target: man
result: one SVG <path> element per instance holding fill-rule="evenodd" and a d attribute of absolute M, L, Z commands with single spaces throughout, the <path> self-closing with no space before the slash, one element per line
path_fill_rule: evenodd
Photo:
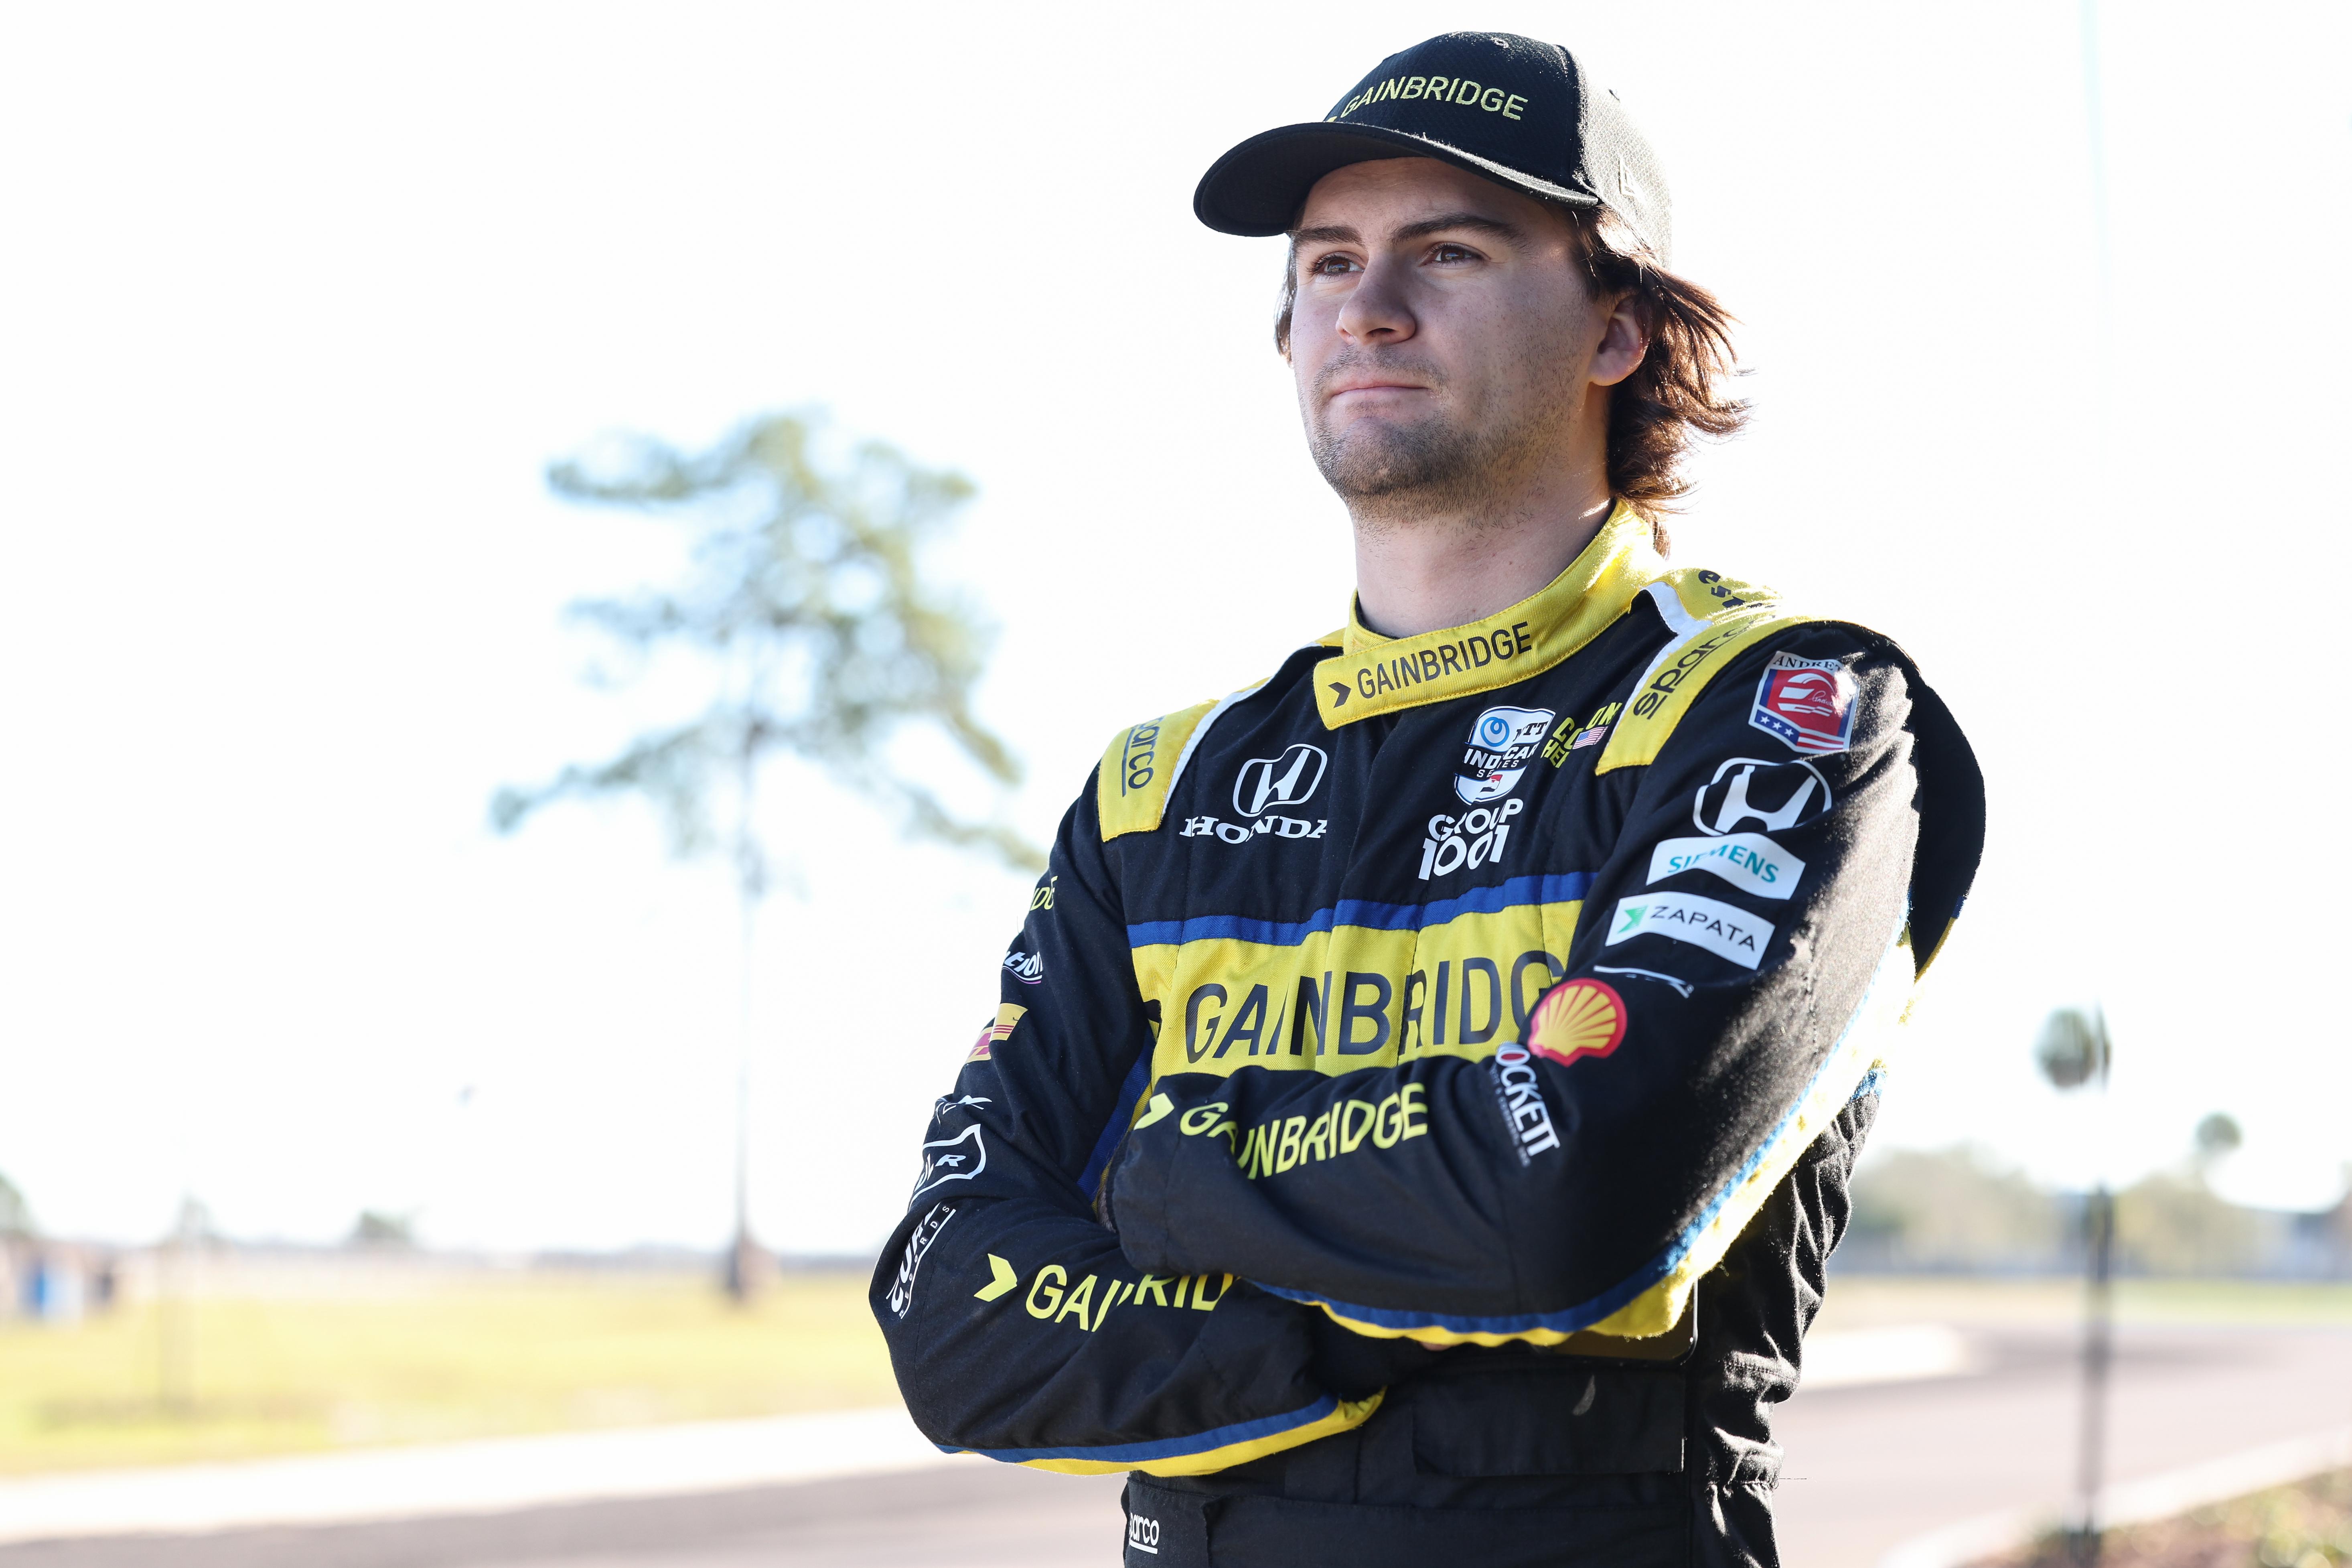
<path fill-rule="evenodd" d="M 1160 1564 L 1771 1564 L 1769 1404 L 1789 1394 L 1877 1094 L 1876 1054 L 1966 893 L 1981 842 L 1981 784 L 1965 740 L 1896 647 L 1711 570 L 1668 567 L 1660 518 L 1688 438 L 1736 428 L 1722 310 L 1668 270 L 1667 193 L 1647 147 L 1566 50 L 1508 35 L 1449 34 L 1390 58 L 1318 121 L 1268 132 L 1227 153 L 1201 184 L 1195 211 L 1218 230 L 1292 237 L 1279 342 L 1294 369 L 1311 451 L 1354 520 L 1359 587 L 1350 621 L 1244 691 L 1122 730 L 1067 817 L 1002 975 L 1002 1004 L 934 1117 L 911 1205 L 875 1277 L 875 1303 L 914 1418 L 940 1445 L 1065 1472 L 1129 1471 L 1127 1562 Z"/>

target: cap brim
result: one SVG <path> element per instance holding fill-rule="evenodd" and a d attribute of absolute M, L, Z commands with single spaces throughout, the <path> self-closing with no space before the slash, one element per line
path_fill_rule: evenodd
<path fill-rule="evenodd" d="M 1213 230 L 1247 237 L 1284 234 L 1292 227 L 1313 184 L 1333 171 L 1360 162 L 1417 156 L 1436 159 L 1528 194 L 1580 206 L 1600 205 L 1595 195 L 1560 186 L 1431 139 L 1381 127 L 1319 121 L 1282 126 L 1253 136 L 1228 151 L 1208 170 L 1195 191 L 1194 209 L 1199 220 Z"/>

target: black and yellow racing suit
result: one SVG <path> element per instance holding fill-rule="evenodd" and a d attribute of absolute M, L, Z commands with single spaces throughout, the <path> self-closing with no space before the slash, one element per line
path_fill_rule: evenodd
<path fill-rule="evenodd" d="M 932 1118 L 910 1206 L 878 1265 L 872 1295 L 910 1412 L 940 1446 L 1064 1472 L 1128 1471 L 1128 1562 L 1158 1564 L 1772 1564 L 1770 1405 L 1792 1391 L 1892 1027 L 1958 910 L 1982 845 L 1981 776 L 1952 717 L 1891 642 L 1708 571 L 1668 568 L 1641 520 L 1622 507 L 1568 571 L 1532 598 L 1472 625 L 1393 640 L 1355 626 L 1294 654 L 1261 686 L 1122 731 L 1069 813 L 1002 973 L 1001 1005 Z"/>

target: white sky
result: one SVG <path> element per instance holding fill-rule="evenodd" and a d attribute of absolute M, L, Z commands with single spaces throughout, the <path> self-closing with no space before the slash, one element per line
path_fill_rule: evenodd
<path fill-rule="evenodd" d="M 1281 247 L 1200 230 L 1188 207 L 1199 172 L 1240 136 L 1321 110 L 1384 54 L 1453 26 L 1527 31 L 1588 52 L 1657 143 L 1675 187 L 1679 265 L 1743 315 L 1756 426 L 1711 458 L 1677 558 L 1748 575 L 1902 637 L 1971 730 L 1992 787 L 1991 855 L 1889 1098 L 1882 1142 L 1980 1142 L 2053 1179 L 2083 1176 L 2092 1141 L 2031 1068 L 2033 1028 L 2053 1003 L 2102 995 L 2116 1031 L 2116 1173 L 2178 1158 L 2208 1110 L 2246 1125 L 2232 1190 L 2271 1203 L 2331 1202 L 2352 1136 L 2327 830 L 2347 759 L 2331 616 L 2347 569 L 2352 11 L 2341 5 L 2107 5 L 2103 35 L 2115 265 L 2114 458 L 2099 458 L 2095 278 L 2078 10 L 2048 0 L 1961 6 L 1677 5 L 1162 8 L 748 5 L 16 6 L 0 15 L 0 1163 L 52 1230 L 144 1237 L 192 1191 L 236 1235 L 333 1238 L 362 1205 L 417 1212 L 431 1240 L 499 1247 L 719 1241 L 727 1229 L 735 941 L 721 873 L 672 862 L 642 807 L 566 808 L 501 841 L 483 826 L 489 790 L 611 749 L 656 706 L 581 686 L 594 645 L 559 624 L 562 605 L 667 570 L 662 526 L 554 504 L 541 467 L 615 427 L 702 442 L 754 411 L 816 404 L 982 486 L 944 564 L 1004 626 L 985 708 L 1032 764 L 1020 815 L 1042 837 L 1116 727 L 1234 687 L 1341 617 L 1349 580 L 1344 518 L 1307 464 L 1268 326 Z M 771 821 L 803 853 L 811 901 L 778 900 L 761 937 L 755 1215 L 764 1237 L 799 1251 L 870 1246 L 899 1210 L 924 1115 L 993 1002 L 995 958 L 1024 910 L 1026 881 L 898 843 L 856 794 L 780 777 Z"/>

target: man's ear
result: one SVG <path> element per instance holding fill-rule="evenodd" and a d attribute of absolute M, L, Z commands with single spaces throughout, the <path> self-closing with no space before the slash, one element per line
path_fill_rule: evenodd
<path fill-rule="evenodd" d="M 1640 366 L 1645 357 L 1650 339 L 1649 324 L 1638 296 L 1630 290 L 1616 296 L 1610 305 L 1610 315 L 1591 364 L 1591 380 L 1596 385 L 1614 386 L 1632 375 Z"/>

